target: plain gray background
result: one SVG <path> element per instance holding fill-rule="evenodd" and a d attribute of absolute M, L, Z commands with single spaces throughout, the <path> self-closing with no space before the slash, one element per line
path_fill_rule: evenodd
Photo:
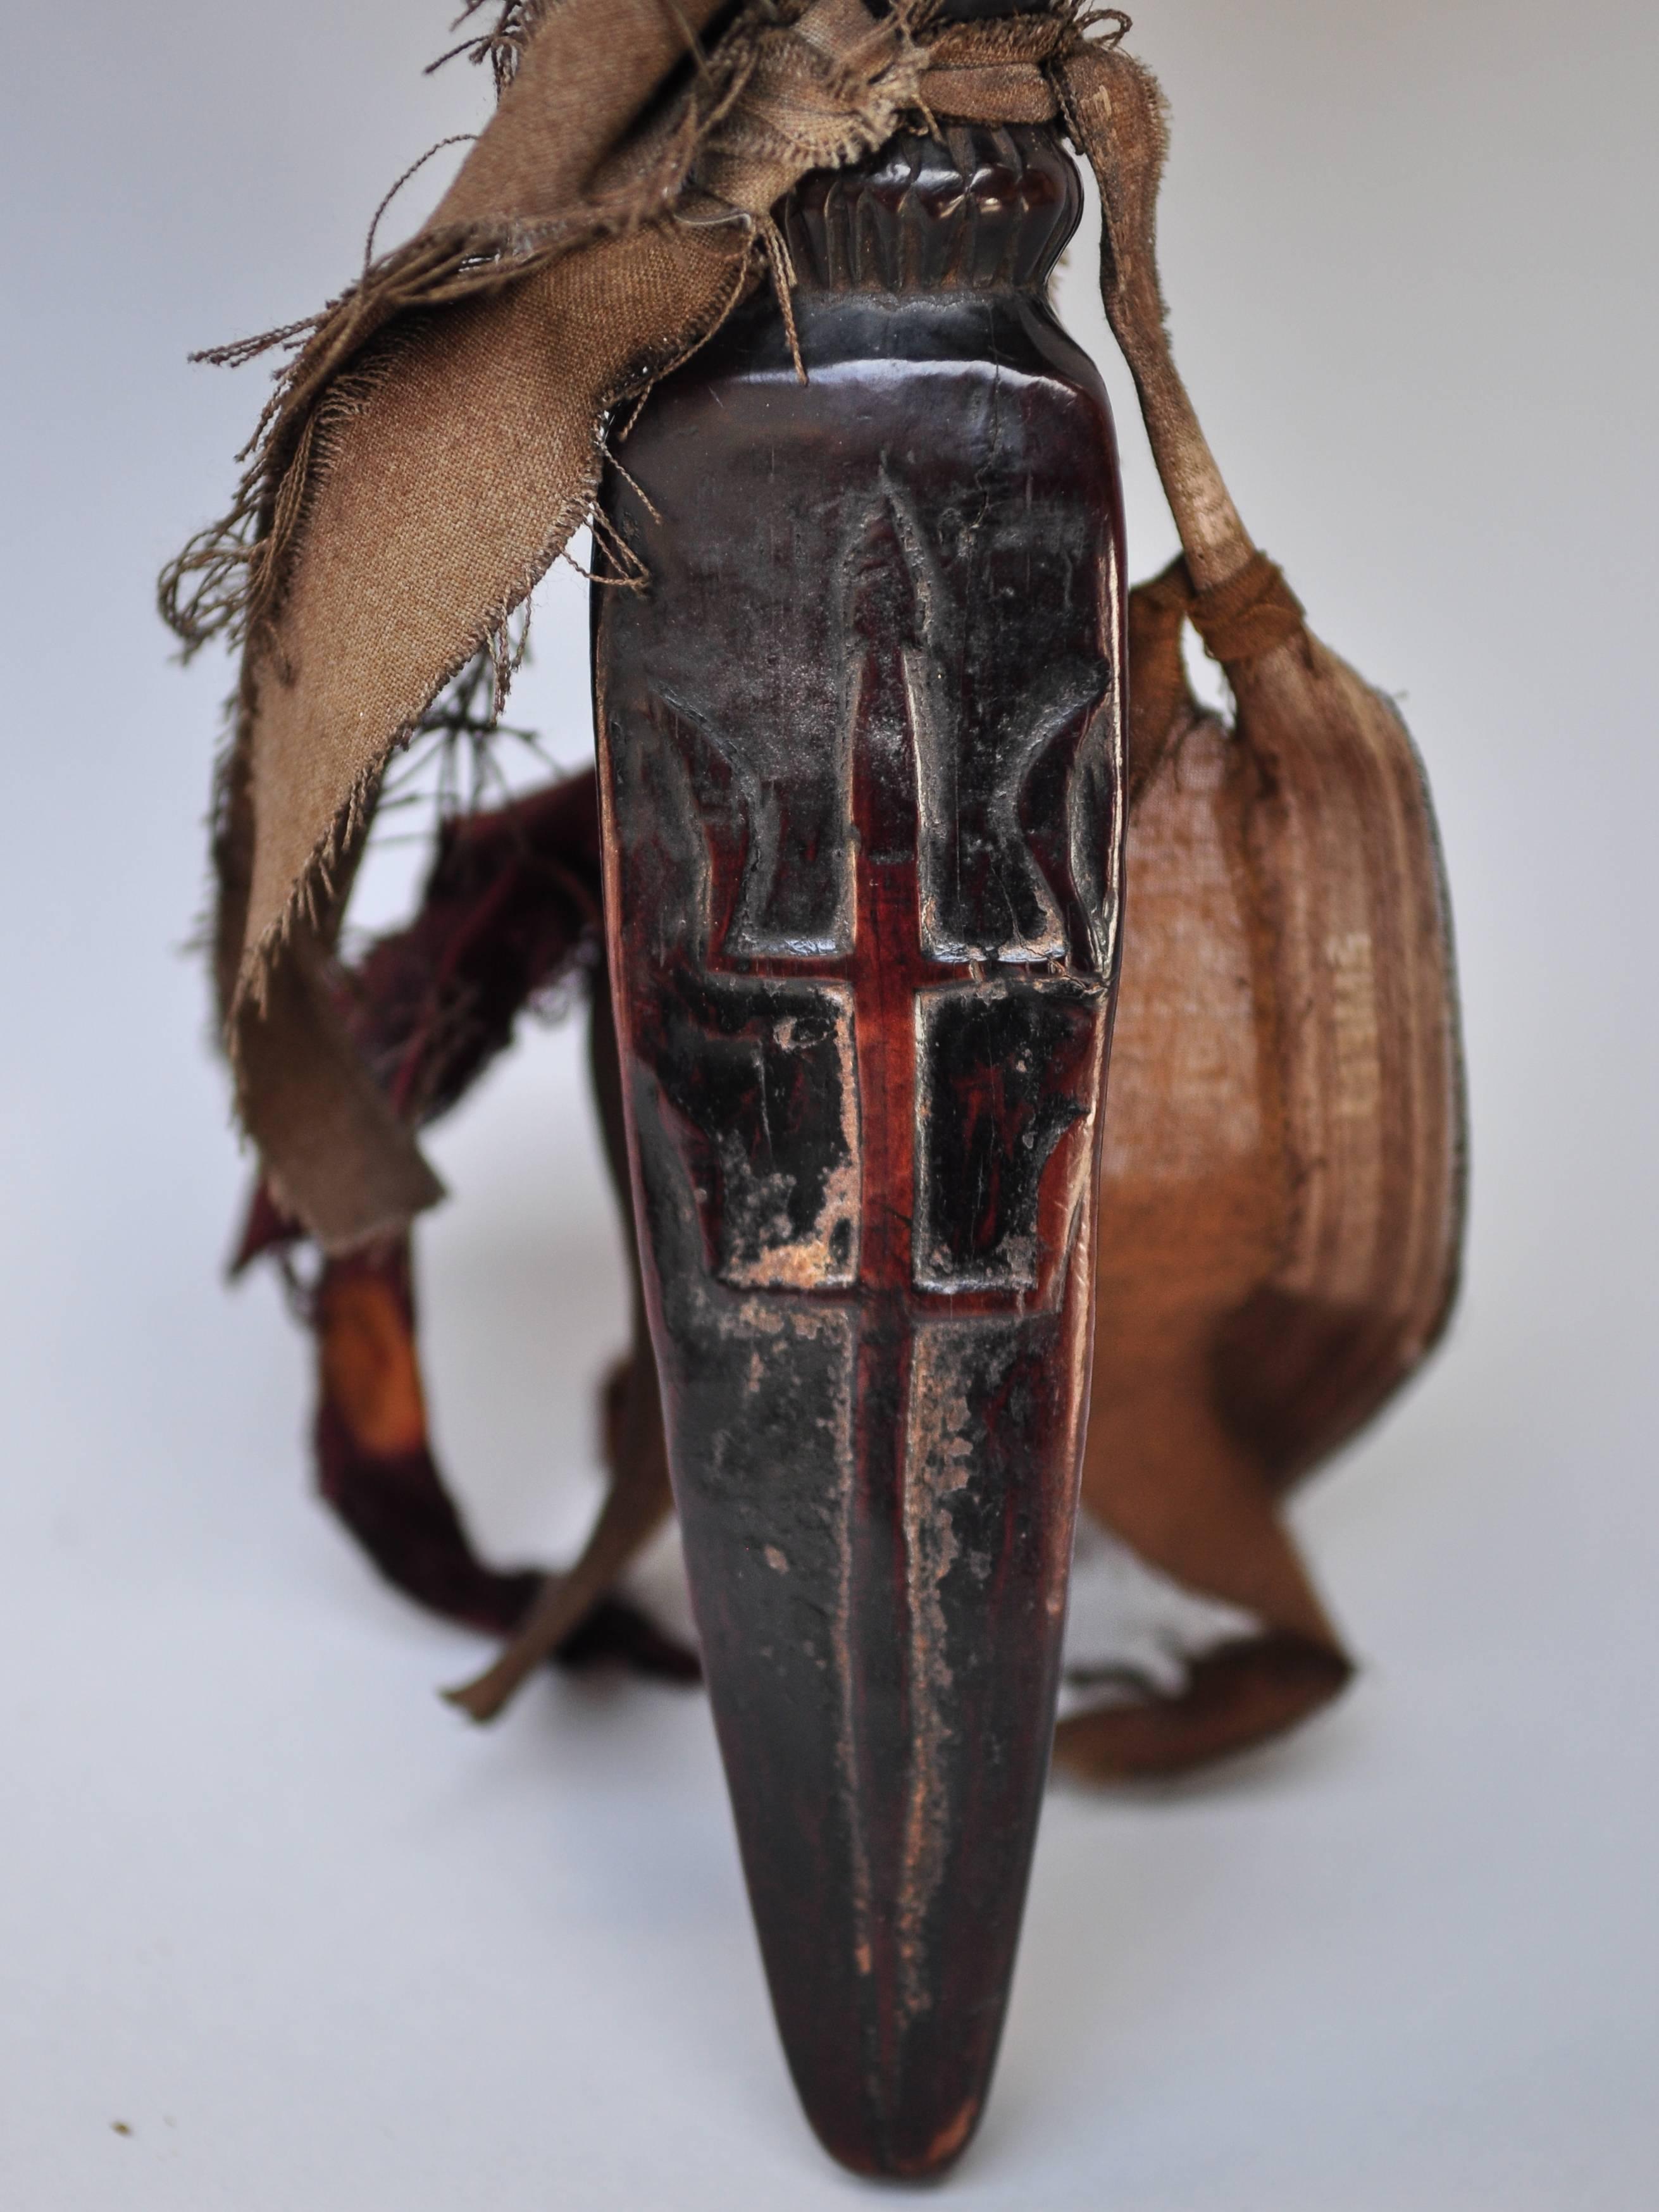
<path fill-rule="evenodd" d="M 3 69 L 0 600 L 9 699 L 0 924 L 3 1243 L 0 1275 L 0 2198 L 16 2212 L 356 2212 L 843 2206 L 866 2193 L 826 2166 L 796 2114 L 768 2015 L 702 1701 L 644 1687 L 538 1683 L 495 1734 L 469 1734 L 430 1694 L 481 1651 L 382 1594 L 304 1493 L 305 1361 L 269 1281 L 227 1297 L 216 1279 L 242 1181 L 188 939 L 203 890 L 201 823 L 224 663 L 176 671 L 150 607 L 154 569 L 223 499 L 264 374 L 186 368 L 188 349 L 304 313 L 350 276 L 383 187 L 430 140 L 483 119 L 482 76 L 419 70 L 447 40 L 443 0 L 84 2 L 9 12 Z M 1659 2196 L 1656 1707 L 1654 769 L 1656 11 L 1534 0 L 1144 0 L 1138 40 L 1176 103 L 1165 270 L 1183 365 L 1246 515 L 1339 649 L 1405 700 L 1439 799 L 1462 935 L 1476 1135 L 1473 1264 L 1453 1345 L 1394 1419 L 1307 1498 L 1299 1523 L 1367 1674 L 1338 1716 L 1203 1788 L 1051 1801 L 998 2096 L 949 2202 L 1053 2212 L 1640 2212 Z M 589 1382 L 621 1337 L 617 1257 L 568 1034 L 541 1034 L 435 1148 L 458 1200 L 422 1236 L 439 1437 L 486 1543 L 501 1557 L 556 1557 L 594 1502 Z M 586 748 L 580 586 L 552 590 L 527 694 L 562 759 Z M 1174 544 L 1126 405 L 1135 569 L 1160 567 Z M 1106 349 L 1080 240 L 1063 301 L 1078 334 Z M 385 240 L 414 224 L 459 157 L 446 153 L 398 204 Z"/>

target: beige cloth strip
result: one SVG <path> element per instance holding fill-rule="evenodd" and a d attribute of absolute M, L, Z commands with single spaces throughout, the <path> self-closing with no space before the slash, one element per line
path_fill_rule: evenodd
<path fill-rule="evenodd" d="M 497 110 L 431 221 L 319 317 L 279 384 L 231 516 L 188 547 L 163 583 L 168 612 L 190 646 L 225 630 L 244 641 L 237 725 L 220 785 L 216 971 L 240 1113 L 276 1194 L 328 1250 L 344 1252 L 397 1230 L 442 1194 L 438 1182 L 356 1057 L 329 1003 L 330 955 L 382 775 L 441 687 L 492 641 L 594 508 L 607 416 L 705 341 L 753 279 L 771 234 L 769 211 L 805 173 L 872 151 L 908 117 L 1040 121 L 1058 113 L 1096 171 L 1107 206 L 1107 302 L 1137 379 L 1196 586 L 1208 594 L 1256 560 L 1167 356 L 1149 228 L 1164 147 L 1153 80 L 1070 7 L 927 33 L 925 0 L 902 0 L 879 21 L 858 0 L 750 0 L 707 52 L 688 46 L 722 13 L 718 0 L 553 0 L 520 24 L 524 49 Z M 1268 593 L 1279 635 L 1302 635 L 1284 599 Z M 1259 569 L 1237 613 L 1261 621 Z"/>
<path fill-rule="evenodd" d="M 593 509 L 606 415 L 708 337 L 746 286 L 769 209 L 807 172 L 873 149 L 918 106 L 927 57 L 908 33 L 908 9 L 878 23 L 858 0 L 811 0 L 785 26 L 758 8 L 743 9 L 712 54 L 690 58 L 686 40 L 717 14 L 716 0 L 563 0 L 542 14 L 499 108 L 430 223 L 322 316 L 286 375 L 232 518 L 186 551 L 164 587 L 188 642 L 230 627 L 245 636 L 238 723 L 221 791 L 217 970 L 240 1113 L 276 1193 L 330 1251 L 346 1251 L 394 1231 L 441 1195 L 441 1187 L 355 1057 L 329 1006 L 325 968 L 384 768 L 437 692 L 501 627 Z M 688 86 L 665 103 L 665 79 L 689 63 Z"/>

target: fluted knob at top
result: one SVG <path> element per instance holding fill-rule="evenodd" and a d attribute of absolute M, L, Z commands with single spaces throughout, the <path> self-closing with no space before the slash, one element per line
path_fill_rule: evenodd
<path fill-rule="evenodd" d="M 868 160 L 848 168 L 816 172 L 805 178 L 780 210 L 799 283 L 807 291 L 902 293 L 922 290 L 1042 290 L 1080 219 L 1084 198 L 1075 166 L 1048 125 L 951 125 L 937 137 L 920 131 L 900 133 Z"/>

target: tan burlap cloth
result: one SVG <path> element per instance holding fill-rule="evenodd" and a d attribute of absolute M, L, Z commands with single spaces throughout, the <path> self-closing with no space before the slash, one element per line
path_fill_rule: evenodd
<path fill-rule="evenodd" d="M 906 0 L 879 21 L 857 0 L 752 0 L 706 52 L 700 44 L 722 0 L 518 0 L 495 41 L 502 97 L 448 192 L 416 238 L 371 265 L 305 332 L 258 429 L 234 508 L 188 547 L 163 580 L 164 610 L 189 647 L 228 631 L 243 647 L 235 729 L 222 769 L 216 833 L 216 977 L 240 1116 L 281 1198 L 329 1249 L 343 1251 L 404 1223 L 441 1195 L 437 1181 L 344 1037 L 325 984 L 329 957 L 384 770 L 435 695 L 478 650 L 502 639 L 508 617 L 593 512 L 608 417 L 709 337 L 776 248 L 769 211 L 808 171 L 860 157 L 916 112 L 987 119 L 1043 119 L 1086 99 L 1104 117 L 1113 75 L 1133 65 L 1085 34 L 1075 11 L 929 33 L 927 0 Z"/>

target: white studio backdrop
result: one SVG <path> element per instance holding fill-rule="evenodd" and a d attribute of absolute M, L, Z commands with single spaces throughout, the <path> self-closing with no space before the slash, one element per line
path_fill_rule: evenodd
<path fill-rule="evenodd" d="M 0 2202 L 19 2212 L 436 2212 L 835 2207 L 866 2193 L 823 2162 L 797 2114 L 771 2030 L 702 1700 L 624 1683 L 539 1682 L 495 1733 L 470 1734 L 431 1695 L 481 1650 L 382 1593 L 305 1492 L 306 1359 L 269 1280 L 227 1297 L 216 1278 L 243 1182 L 188 939 L 203 894 L 202 818 L 224 664 L 175 669 L 150 605 L 155 568 L 222 501 L 264 374 L 185 368 L 189 349 L 302 314 L 349 276 L 385 184 L 429 142 L 483 119 L 487 86 L 462 65 L 422 78 L 448 27 L 440 1 L 88 3 L 70 15 L 9 9 L 4 46 L 0 600 L 10 697 L 0 922 Z M 1462 937 L 1475 1122 L 1475 1228 L 1467 1297 L 1450 1350 L 1394 1417 L 1306 1498 L 1299 1524 L 1366 1675 L 1334 1717 L 1200 1787 L 1051 1800 L 998 2094 L 950 2202 L 1054 2212 L 1642 2212 L 1659 2186 L 1656 1706 L 1654 817 L 1656 17 L 1646 6 L 1589 0 L 1566 20 L 1543 0 L 1145 0 L 1136 39 L 1176 105 L 1165 266 L 1182 362 L 1246 515 L 1337 647 L 1405 702 L 1439 799 Z M 573 1032 L 540 1032 L 434 1147 L 457 1200 L 421 1237 L 439 1442 L 485 1544 L 500 1557 L 556 1559 L 594 1504 L 591 1384 L 623 1334 L 619 1260 Z M 582 586 L 550 585 L 519 708 L 573 764 L 588 748 Z M 1087 237 L 1074 248 L 1060 303 L 1120 398 L 1138 574 L 1174 546 L 1094 296 Z M 382 239 L 417 222 L 458 158 L 447 153 L 408 191 Z"/>

